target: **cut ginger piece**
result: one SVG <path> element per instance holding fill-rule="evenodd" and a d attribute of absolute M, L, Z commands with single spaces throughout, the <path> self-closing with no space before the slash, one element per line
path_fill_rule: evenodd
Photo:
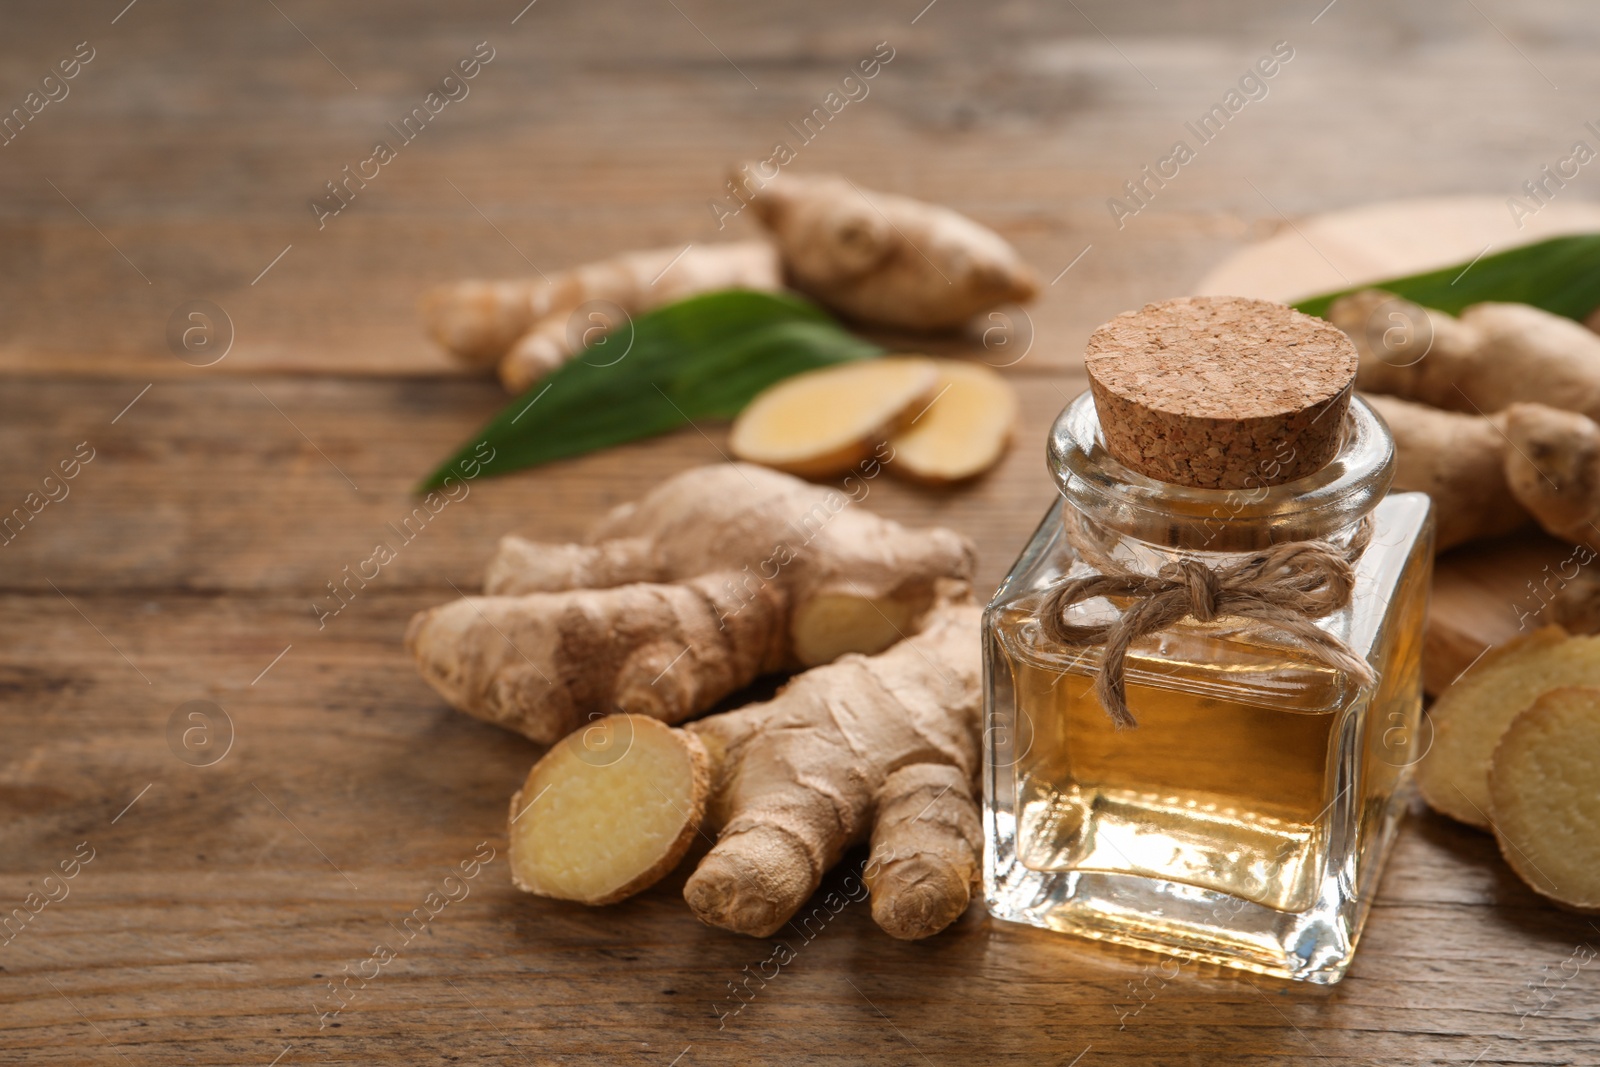
<path fill-rule="evenodd" d="M 997 372 L 982 364 L 953 360 L 937 360 L 938 382 L 935 400 L 890 442 L 893 449 L 892 471 L 916 481 L 936 485 L 950 484 L 976 476 L 996 464 L 1008 445 L 1018 411 L 1017 393 Z"/>
<path fill-rule="evenodd" d="M 595 720 L 551 748 L 532 768 L 521 791 L 512 798 L 509 831 L 512 880 L 519 889 L 543 896 L 597 905 L 618 901 L 653 884 L 671 870 L 687 851 L 705 814 L 710 778 L 707 751 L 696 736 L 642 715 L 622 714 Z"/>
<path fill-rule="evenodd" d="M 1497 744 L 1513 718 L 1545 692 L 1564 686 L 1600 685 L 1600 637 L 1571 637 L 1559 627 L 1545 627 L 1491 651 L 1441 694 L 1430 713 L 1435 730 L 1434 744 L 1418 767 L 1418 781 L 1425 799 L 1435 810 L 1471 825 L 1489 830 L 1493 813 L 1489 782 L 1490 763 Z"/>
<path fill-rule="evenodd" d="M 1489 774 L 1497 840 L 1508 863 L 1534 891 L 1564 906 L 1581 911 L 1600 911 L 1600 756 L 1600 688 L 1566 687 L 1548 691 L 1514 717 L 1495 749 Z"/>
<path fill-rule="evenodd" d="M 842 364 L 799 374 L 772 385 L 753 399 L 736 419 L 730 437 L 730 450 L 739 458 L 805 477 L 826 477 L 842 473 L 866 459 L 932 400 L 940 385 L 934 361 L 918 357 L 893 357 Z"/>

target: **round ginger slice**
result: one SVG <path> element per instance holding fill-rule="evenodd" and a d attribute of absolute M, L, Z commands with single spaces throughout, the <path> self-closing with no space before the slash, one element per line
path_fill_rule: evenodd
<path fill-rule="evenodd" d="M 1462 822 L 1488 830 L 1493 812 L 1488 782 L 1490 761 L 1498 741 L 1515 715 L 1549 690 L 1565 686 L 1600 685 L 1600 637 L 1570 637 L 1561 628 L 1548 626 L 1492 650 L 1442 693 L 1430 712 L 1435 731 L 1433 745 L 1417 767 L 1418 783 L 1427 803 L 1436 810 Z"/>
<path fill-rule="evenodd" d="M 1004 378 L 986 365 L 955 360 L 935 360 L 939 377 L 934 401 L 890 441 L 894 450 L 891 471 L 925 484 L 946 485 L 974 477 L 996 464 L 1009 443 L 1019 408 L 1016 393 Z"/>
<path fill-rule="evenodd" d="M 939 386 L 934 361 L 919 357 L 890 357 L 842 364 L 799 374 L 770 386 L 752 400 L 734 422 L 729 447 L 736 457 L 804 477 L 826 477 L 842 473 L 864 460 L 931 401 Z"/>
<path fill-rule="evenodd" d="M 647 888 L 669 872 L 685 854 L 703 820 L 709 791 L 709 758 L 699 737 L 645 716 L 622 713 L 593 721 L 554 745 L 532 768 L 522 789 L 511 799 L 508 856 L 515 886 L 537 895 L 595 905 L 615 902 Z"/>
<path fill-rule="evenodd" d="M 1514 718 L 1494 751 L 1489 775 L 1497 839 L 1506 861 L 1533 890 L 1563 906 L 1579 911 L 1600 911 L 1600 688 L 1566 687 L 1548 691 Z"/>

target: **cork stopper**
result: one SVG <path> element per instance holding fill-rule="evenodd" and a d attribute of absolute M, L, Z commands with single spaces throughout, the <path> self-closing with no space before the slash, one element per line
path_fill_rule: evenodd
<path fill-rule="evenodd" d="M 1089 340 L 1085 359 L 1095 405 L 1108 449 L 1121 463 L 1148 477 L 1193 488 L 1236 489 L 1272 486 L 1304 477 L 1324 467 L 1337 453 L 1358 363 L 1357 349 L 1344 333 L 1327 322 L 1276 303 L 1237 297 L 1192 297 L 1152 304 L 1120 315 L 1098 328 Z"/>

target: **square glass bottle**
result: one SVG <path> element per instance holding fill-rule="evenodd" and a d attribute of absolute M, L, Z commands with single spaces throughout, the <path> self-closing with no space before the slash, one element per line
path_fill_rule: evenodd
<path fill-rule="evenodd" d="M 1310 329 L 1296 312 L 1251 301 L 1217 301 L 1194 320 L 1199 299 L 1152 306 L 1158 373 L 1122 377 L 1160 386 L 1160 404 L 1127 417 L 1128 394 L 1090 351 L 1094 388 L 1071 403 L 1052 428 L 1048 461 L 1062 491 L 990 604 L 985 619 L 985 893 L 995 917 L 1289 978 L 1332 984 L 1345 974 L 1398 821 L 1421 712 L 1421 643 L 1432 565 L 1432 519 L 1425 494 L 1387 494 L 1393 471 L 1393 442 L 1379 416 L 1349 393 L 1355 355 L 1324 334 L 1334 389 L 1307 420 L 1263 415 L 1259 395 L 1243 416 L 1249 449 L 1228 448 L 1231 421 L 1209 390 L 1248 387 L 1277 334 Z M 1122 662 L 1134 728 L 1118 727 L 1096 689 L 1106 651 L 1053 639 L 1044 617 L 1062 584 L 1107 574 L 1184 578 L 1195 563 L 1224 574 L 1294 541 L 1349 559 L 1349 601 L 1309 621 L 1324 637 L 1313 643 L 1269 621 L 1219 612 L 1207 622 L 1190 615 L 1131 641 Z M 1062 622 L 1083 628 L 1116 624 L 1136 603 L 1116 595 L 1079 600 L 1061 611 Z M 1237 358 L 1238 337 L 1221 332 L 1226 384 L 1216 378 L 1218 317 L 1228 327 L 1258 331 L 1261 349 Z M 1199 437 L 1197 473 L 1183 466 L 1184 419 L 1198 419 Z M 1365 678 L 1312 644 L 1331 640 L 1369 668 Z M 1194 385 L 1204 417 L 1184 413 L 1185 374 Z M 1097 334 L 1102 350 L 1145 343 L 1101 335 L 1124 315 Z M 1186 356 L 1172 338 L 1187 330 L 1202 335 Z M 1166 475 L 1235 486 L 1199 487 L 1149 475 Z M 1153 460 L 1140 450 L 1140 441 L 1160 440 Z M 1218 444 L 1235 469 L 1215 468 Z M 1181 304 L 1178 324 L 1163 318 Z"/>

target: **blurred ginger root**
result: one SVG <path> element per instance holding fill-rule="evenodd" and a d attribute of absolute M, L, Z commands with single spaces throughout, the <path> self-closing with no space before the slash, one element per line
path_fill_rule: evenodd
<path fill-rule="evenodd" d="M 1357 386 L 1367 392 L 1383 393 L 1453 411 L 1489 415 L 1521 401 L 1542 404 L 1600 419 L 1600 336 L 1578 322 L 1526 304 L 1482 303 L 1466 307 L 1458 318 L 1374 288 L 1347 295 L 1331 305 L 1327 317 L 1350 336 L 1360 355 Z"/>
<path fill-rule="evenodd" d="M 775 291 L 782 287 L 777 251 L 764 240 L 726 244 L 636 251 L 537 278 L 500 281 L 469 280 L 435 287 L 422 298 L 421 312 L 426 332 L 460 361 L 476 367 L 496 367 L 503 383 L 511 392 L 521 392 L 619 324 L 617 318 L 636 315 L 697 294 L 728 289 Z M 593 315 L 574 319 L 573 313 L 592 303 Z"/>
<path fill-rule="evenodd" d="M 1034 274 L 1009 243 L 995 232 L 949 208 L 901 196 L 865 190 L 841 175 L 783 175 L 764 181 L 747 177 L 753 164 L 734 172 L 729 182 L 741 192 L 778 245 L 790 280 L 798 289 L 848 317 L 869 325 L 924 331 L 954 329 L 980 313 L 1004 304 L 1029 300 L 1039 289 Z"/>

